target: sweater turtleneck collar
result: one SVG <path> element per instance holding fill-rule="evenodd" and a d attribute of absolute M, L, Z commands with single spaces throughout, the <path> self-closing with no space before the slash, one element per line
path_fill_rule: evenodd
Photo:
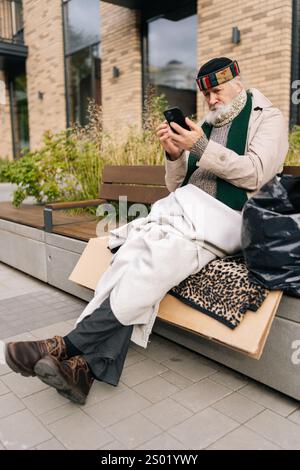
<path fill-rule="evenodd" d="M 229 123 L 230 122 L 241 112 L 245 105 L 247 101 L 247 94 L 246 90 L 242 90 L 232 101 L 230 105 L 230 108 L 224 112 L 221 113 L 213 124 L 214 127 L 221 127 Z"/>

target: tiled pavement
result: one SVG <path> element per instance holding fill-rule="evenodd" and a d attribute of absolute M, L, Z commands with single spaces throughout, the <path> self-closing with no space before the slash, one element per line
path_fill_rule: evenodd
<path fill-rule="evenodd" d="M 0 350 L 0 449 L 173 449 L 300 449 L 300 403 L 232 371 L 217 363 L 153 334 L 148 348 L 144 349 L 132 344 L 127 357 L 120 384 L 116 387 L 100 382 L 94 383 L 86 405 L 80 406 L 75 405 L 35 378 L 25 378 L 12 372 L 4 363 L 2 342 Z M 13 336 L 21 340 L 50 337 L 55 334 L 65 334 L 69 332 L 85 303 L 4 265 L 0 265 L 0 336 L 4 341 Z"/>

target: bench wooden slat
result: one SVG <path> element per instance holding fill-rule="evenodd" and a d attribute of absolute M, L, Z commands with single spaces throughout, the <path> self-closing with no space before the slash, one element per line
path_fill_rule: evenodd
<path fill-rule="evenodd" d="M 127 196 L 129 202 L 152 203 L 170 194 L 166 187 L 158 187 L 136 186 L 132 186 L 112 184 L 108 184 L 104 183 L 101 187 L 100 197 L 109 200 L 113 200 L 117 201 L 119 198 L 119 196 Z"/>
<path fill-rule="evenodd" d="M 56 203 L 46 204 L 45 207 L 54 210 L 58 210 L 75 208 L 79 208 L 96 206 L 106 201 L 103 199 L 98 198 L 98 199 L 85 200 L 79 201 L 66 202 Z"/>
<path fill-rule="evenodd" d="M 18 208 L 14 207 L 11 202 L 0 202 L 0 219 L 22 224 L 28 226 L 43 230 L 44 228 L 44 205 L 23 204 Z M 56 212 L 54 216 L 54 224 L 68 224 L 73 225 L 74 221 L 75 223 L 80 222 L 85 223 L 95 219 L 95 216 L 89 214 L 85 214 L 73 215 L 62 213 Z"/>
<path fill-rule="evenodd" d="M 135 165 L 131 166 L 108 166 L 110 165 L 104 167 L 103 171 L 103 175 L 102 179 L 103 183 L 117 183 L 138 184 L 142 185 L 143 184 L 165 186 L 165 170 L 164 166 Z"/>
<path fill-rule="evenodd" d="M 98 234 L 96 229 L 98 221 L 96 219 L 90 221 L 74 223 L 70 224 L 58 225 L 53 226 L 53 233 L 66 236 L 71 238 L 75 238 L 84 241 L 88 241 L 92 238 L 105 235 L 109 235 L 109 229 L 117 228 L 119 225 L 118 221 L 114 226 L 105 227 L 105 233 Z"/>
<path fill-rule="evenodd" d="M 43 229 L 44 225 L 43 212 L 43 206 L 26 204 L 22 204 L 19 209 L 13 206 L 11 202 L 5 202 L 0 202 L 0 218 L 8 221 L 22 224 L 28 226 L 40 229 Z"/>
<path fill-rule="evenodd" d="M 300 166 L 285 166 L 283 169 L 283 173 L 285 174 L 289 174 L 295 176 L 300 176 Z"/>
<path fill-rule="evenodd" d="M 88 221 L 75 223 L 70 224 L 58 225 L 53 226 L 53 233 L 77 239 L 83 241 L 87 241 L 91 238 L 97 237 L 96 231 L 97 219 L 92 221 Z"/>

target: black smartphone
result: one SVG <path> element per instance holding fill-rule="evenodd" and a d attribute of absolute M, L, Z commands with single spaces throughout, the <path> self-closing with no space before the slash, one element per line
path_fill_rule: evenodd
<path fill-rule="evenodd" d="M 178 124 L 182 127 L 187 130 L 190 130 L 190 127 L 186 124 L 185 119 L 183 113 L 179 107 L 173 107 L 164 111 L 164 115 L 169 124 L 171 123 L 169 122 L 174 122 Z M 174 128 L 171 127 L 174 132 L 177 133 Z"/>

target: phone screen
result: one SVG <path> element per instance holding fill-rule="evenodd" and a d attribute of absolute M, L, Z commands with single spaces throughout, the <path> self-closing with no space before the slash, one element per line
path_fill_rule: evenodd
<path fill-rule="evenodd" d="M 187 130 L 190 130 L 189 126 L 185 123 L 185 118 L 180 108 L 176 107 L 164 111 L 164 115 L 169 124 L 171 123 L 169 122 L 174 122 L 181 126 L 182 127 Z M 173 131 L 177 133 L 173 127 L 172 129 Z"/>

